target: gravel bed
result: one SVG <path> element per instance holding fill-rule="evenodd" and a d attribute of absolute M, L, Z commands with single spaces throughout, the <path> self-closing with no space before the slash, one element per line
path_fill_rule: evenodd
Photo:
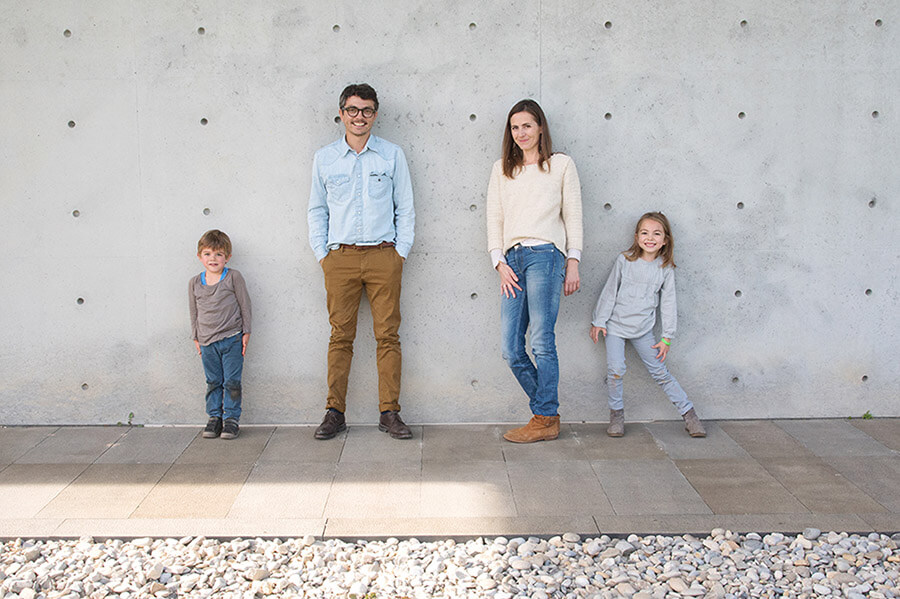
<path fill-rule="evenodd" d="M 312 536 L 296 539 L 237 539 L 226 541 L 198 537 L 94 541 L 88 537 L 77 540 L 16 540 L 0 544 L 0 599 L 73 598 L 201 597 L 246 598 L 271 595 L 282 597 L 367 598 L 491 597 L 496 599 L 601 598 L 660 599 L 678 597 L 734 598 L 765 597 L 830 597 L 887 599 L 900 598 L 900 535 L 852 535 L 808 529 L 796 537 L 779 533 L 742 535 L 716 528 L 707 537 L 650 535 L 613 538 L 606 536 L 583 538 L 573 532 L 550 538 L 480 538 L 466 542 L 402 540 L 364 541 L 318 540 Z"/>

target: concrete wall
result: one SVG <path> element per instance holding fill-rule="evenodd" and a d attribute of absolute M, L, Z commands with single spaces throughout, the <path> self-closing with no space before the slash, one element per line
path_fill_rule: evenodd
<path fill-rule="evenodd" d="M 664 210 L 674 222 L 680 320 L 669 364 L 705 418 L 900 415 L 898 396 L 898 194 L 900 6 L 895 0 L 607 1 L 558 0 L 421 2 L 78 1 L 30 2 L 0 0 L 0 298 L 5 339 L 0 348 L 0 423 L 124 423 L 202 423 L 203 371 L 189 337 L 186 283 L 201 267 L 194 255 L 198 237 L 210 227 L 228 231 L 236 245 L 232 266 L 244 272 L 254 301 L 254 331 L 245 366 L 244 423 L 316 422 L 324 408 L 327 325 L 322 274 L 307 243 L 306 212 L 312 153 L 343 132 L 334 121 L 338 93 L 347 82 L 368 81 L 381 93 L 377 133 L 407 150 L 416 196 L 416 243 L 403 273 L 403 412 L 409 422 L 521 421 L 528 416 L 527 402 L 499 354 L 499 288 L 486 254 L 484 207 L 488 174 L 499 149 L 506 111 L 518 98 L 535 97 L 547 112 L 557 149 L 572 155 L 581 173 L 586 229 L 581 292 L 562 301 L 558 330 L 563 420 L 605 419 L 604 350 L 588 340 L 590 312 L 617 252 L 627 248 L 636 217 L 648 209 Z M 348 413 L 351 422 L 373 422 L 376 416 L 374 345 L 367 305 L 361 310 Z M 677 417 L 630 350 L 625 402 L 634 419 Z"/>

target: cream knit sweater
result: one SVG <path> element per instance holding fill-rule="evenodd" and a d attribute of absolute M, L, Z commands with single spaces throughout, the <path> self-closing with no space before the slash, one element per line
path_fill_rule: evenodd
<path fill-rule="evenodd" d="M 488 250 L 501 249 L 504 254 L 509 248 L 527 239 L 539 239 L 551 242 L 565 254 L 571 249 L 582 250 L 583 234 L 581 193 L 579 179 L 575 165 L 571 158 L 563 154 L 553 154 L 549 161 L 549 172 L 540 170 L 538 165 L 528 165 L 516 173 L 513 179 L 505 177 L 502 170 L 502 161 L 498 160 L 493 166 L 488 188 L 486 212 L 487 216 Z"/>

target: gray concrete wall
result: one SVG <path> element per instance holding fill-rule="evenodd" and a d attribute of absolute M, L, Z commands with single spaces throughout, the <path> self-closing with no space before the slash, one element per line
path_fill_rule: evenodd
<path fill-rule="evenodd" d="M 705 418 L 900 415 L 898 396 L 898 194 L 900 6 L 895 0 L 611 1 L 428 2 L 134 1 L 25 2 L 0 0 L 0 299 L 5 342 L 0 345 L 0 423 L 124 423 L 202 423 L 203 371 L 189 337 L 186 283 L 201 267 L 194 255 L 198 237 L 210 227 L 228 231 L 236 247 L 231 265 L 245 273 L 254 302 L 254 331 L 245 365 L 244 423 L 318 422 L 324 403 L 328 328 L 322 274 L 307 244 L 306 211 L 312 153 L 342 133 L 334 120 L 338 93 L 347 82 L 368 81 L 382 96 L 376 133 L 405 147 L 410 162 L 417 206 L 416 244 L 404 270 L 403 413 L 410 422 L 518 421 L 528 417 L 527 402 L 499 354 L 499 288 L 486 254 L 484 207 L 488 174 L 499 149 L 506 111 L 518 98 L 535 97 L 547 111 L 556 147 L 574 157 L 582 179 L 586 229 L 581 292 L 563 300 L 557 332 L 561 366 L 561 413 L 565 421 L 605 419 L 604 350 L 588 340 L 590 312 L 617 252 L 627 248 L 635 219 L 646 210 L 661 209 L 674 221 L 680 327 L 669 364 Z M 371 315 L 362 308 L 347 416 L 353 422 L 374 422 L 377 406 Z M 625 403 L 631 419 L 673 418 L 676 414 L 630 350 Z"/>

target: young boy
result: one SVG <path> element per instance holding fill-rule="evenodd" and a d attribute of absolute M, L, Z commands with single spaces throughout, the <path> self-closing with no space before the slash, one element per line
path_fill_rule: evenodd
<path fill-rule="evenodd" d="M 193 339 L 198 352 L 201 356 L 207 382 L 206 409 L 209 419 L 202 434 L 203 438 L 233 439 L 238 437 L 242 395 L 241 380 L 243 360 L 251 330 L 251 304 L 244 279 L 237 270 L 225 268 L 232 255 L 231 241 L 226 234 L 218 230 L 209 230 L 198 241 L 198 257 L 206 270 L 190 279 L 189 285 L 189 305 Z"/>

